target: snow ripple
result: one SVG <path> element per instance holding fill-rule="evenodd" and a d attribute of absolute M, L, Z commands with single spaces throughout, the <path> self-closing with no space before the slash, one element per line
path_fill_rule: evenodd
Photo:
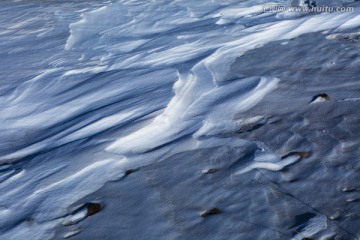
<path fill-rule="evenodd" d="M 8 86 L 10 90 L 1 95 L 1 133 L 3 142 L 0 148 L 0 163 L 7 167 L 1 171 L 4 177 L 1 188 L 2 198 L 0 229 L 7 233 L 3 237 L 42 239 L 52 237 L 54 226 L 67 218 L 67 208 L 78 200 L 102 187 L 107 182 L 121 179 L 129 168 L 136 168 L 178 153 L 193 149 L 226 146 L 237 148 L 250 144 L 245 140 L 218 136 L 222 133 L 236 130 L 239 123 L 235 116 L 250 109 L 276 88 L 280 79 L 268 76 L 245 76 L 230 72 L 230 65 L 240 56 L 251 50 L 273 41 L 290 39 L 307 33 L 331 30 L 339 31 L 360 26 L 358 11 L 343 13 L 327 13 L 283 20 L 280 14 L 261 12 L 261 6 L 251 1 L 230 1 L 226 4 L 222 1 L 149 1 L 145 4 L 136 0 L 110 3 L 95 10 L 83 12 L 78 22 L 75 16 L 69 17 L 70 35 L 67 39 L 64 34 L 68 26 L 59 29 L 55 27 L 62 18 L 53 20 L 54 27 L 44 25 L 37 31 L 21 32 L 23 28 L 40 28 L 35 23 L 42 19 L 29 17 L 25 14 L 6 28 L 8 32 L 2 33 L 2 48 L 9 47 L 9 54 L 21 54 L 26 50 L 13 48 L 31 38 L 42 60 L 31 66 L 39 71 L 32 77 L 26 76 L 24 81 L 15 86 Z M 240 174 L 258 168 L 278 171 L 297 159 L 280 159 L 270 152 L 263 149 L 256 152 L 256 162 L 236 173 Z M 41 52 L 44 41 L 49 37 L 63 36 L 59 42 L 47 42 L 50 53 Z M 31 215 L 37 225 L 31 228 L 22 221 Z M 59 151 L 56 159 L 51 159 L 50 151 Z M 315 231 L 315 223 L 305 230 Z M 263 161 L 264 155 L 269 156 L 270 161 Z M 91 144 L 85 141 L 94 139 Z"/>

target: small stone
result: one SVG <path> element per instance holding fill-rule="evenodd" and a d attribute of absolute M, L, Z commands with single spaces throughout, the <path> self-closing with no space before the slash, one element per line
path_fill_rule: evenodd
<path fill-rule="evenodd" d="M 201 212 L 200 216 L 203 217 L 207 217 L 211 215 L 220 214 L 221 212 L 221 210 L 217 208 L 211 208 L 213 209 L 206 210 L 202 212 Z"/>
<path fill-rule="evenodd" d="M 87 216 L 90 216 L 95 214 L 101 210 L 102 208 L 101 204 L 97 203 L 88 203 L 86 204 L 87 208 Z"/>
<path fill-rule="evenodd" d="M 344 192 L 354 192 L 356 189 L 352 187 L 345 187 L 341 190 Z"/>
<path fill-rule="evenodd" d="M 78 222 L 82 221 L 86 218 L 95 214 L 101 210 L 102 209 L 102 205 L 99 203 L 89 202 L 82 205 L 66 217 L 62 223 L 65 226 L 73 225 L 78 223 Z"/>
<path fill-rule="evenodd" d="M 137 169 L 129 169 L 128 171 L 127 169 L 124 175 L 125 176 L 127 176 L 137 171 Z"/>
<path fill-rule="evenodd" d="M 310 154 L 309 152 L 297 152 L 296 154 L 300 156 L 302 158 L 307 158 L 311 155 Z"/>
<path fill-rule="evenodd" d="M 340 218 L 340 214 L 339 213 L 335 213 L 335 214 L 330 216 L 329 218 L 332 220 L 338 220 Z"/>
<path fill-rule="evenodd" d="M 310 102 L 311 103 L 327 101 L 330 99 L 329 95 L 325 93 L 321 93 L 319 94 L 314 96 Z"/>
<path fill-rule="evenodd" d="M 287 154 L 282 157 L 282 159 L 292 156 L 299 156 L 301 158 L 307 158 L 311 155 L 310 154 L 309 152 L 291 152 Z"/>
<path fill-rule="evenodd" d="M 218 169 L 212 168 L 208 169 L 206 169 L 201 172 L 204 174 L 212 174 L 218 171 L 216 170 Z"/>
<path fill-rule="evenodd" d="M 326 100 L 329 100 L 329 98 L 328 94 L 324 93 L 322 93 L 318 95 L 320 97 Z"/>

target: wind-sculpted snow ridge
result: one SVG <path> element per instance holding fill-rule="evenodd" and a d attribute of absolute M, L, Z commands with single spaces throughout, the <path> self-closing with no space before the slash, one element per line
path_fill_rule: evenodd
<path fill-rule="evenodd" d="M 284 46 L 293 39 L 312 33 L 327 35 L 328 41 L 344 40 L 343 33 L 360 27 L 359 8 L 343 13 L 298 14 L 263 12 L 262 1 L 164 1 L 124 1 L 97 3 L 46 3 L 8 2 L 0 3 L 1 22 L 4 30 L 0 34 L 0 48 L 8 57 L 8 61 L 0 66 L 4 79 L 0 84 L 0 139 L 0 191 L 2 198 L 0 209 L 0 239 L 46 239 L 77 236 L 81 239 L 90 239 L 97 224 L 101 225 L 96 239 L 112 239 L 108 232 L 118 236 L 132 234 L 128 239 L 288 239 L 299 239 L 318 234 L 324 237 L 338 231 L 347 236 L 356 236 L 344 227 L 335 223 L 324 213 L 288 192 L 271 180 L 266 174 L 280 178 L 279 172 L 309 157 L 308 149 L 284 150 L 276 152 L 255 134 L 252 139 L 244 137 L 260 128 L 279 121 L 271 112 L 247 115 L 265 104 L 264 99 L 276 90 L 281 91 L 282 78 L 269 72 L 255 71 L 249 72 L 236 66 L 245 54 L 280 40 Z M 297 203 L 287 208 L 273 199 L 276 194 Z M 250 191 L 254 178 L 262 187 L 256 197 L 241 190 Z M 139 214 L 135 228 L 127 220 L 115 226 L 117 217 L 131 219 Z M 209 203 L 220 204 L 227 200 L 231 201 L 225 211 Z M 115 204 L 121 216 L 106 216 Z M 218 174 L 214 177 L 220 185 L 200 185 Z M 226 224 L 220 224 L 216 214 L 227 216 Z M 240 205 L 241 201 L 252 200 L 251 209 Z M 274 209 L 276 218 L 266 211 L 266 204 Z M 294 214 L 301 208 L 311 212 L 304 215 Z M 202 176 L 184 171 L 188 166 Z M 278 52 L 274 49 L 273 55 L 285 56 L 287 52 Z M 284 145 L 290 145 L 296 137 L 291 136 Z M 308 106 L 314 107 L 327 101 L 317 101 Z M 114 180 L 121 191 L 112 191 Z M 295 221 L 292 226 L 286 222 L 292 215 Z M 235 209 L 241 216 L 227 215 Z M 215 226 L 220 230 L 216 233 L 208 235 Z M 268 64 L 257 58 L 258 66 Z M 148 212 L 151 203 L 157 212 Z M 140 181 L 133 178 L 136 174 L 143 176 Z M 95 214 L 104 217 L 105 221 L 96 218 Z M 281 138 L 281 132 L 274 139 Z"/>

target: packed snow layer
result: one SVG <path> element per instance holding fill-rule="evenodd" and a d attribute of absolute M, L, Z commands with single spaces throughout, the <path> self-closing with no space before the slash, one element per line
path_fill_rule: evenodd
<path fill-rule="evenodd" d="M 359 69 L 356 48 L 360 9 L 355 5 L 354 12 L 289 15 L 282 13 L 262 12 L 263 1 L 172 1 L 168 0 L 146 1 L 135 0 L 96 3 L 88 2 L 0 2 L 1 17 L 0 48 L 5 61 L 0 67 L 4 79 L 0 80 L 0 139 L 0 188 L 2 199 L 0 210 L 0 236 L 5 239 L 46 239 L 66 237 L 112 239 L 122 236 L 126 239 L 298 239 L 306 237 L 342 236 L 346 239 L 356 238 L 359 230 L 346 228 L 351 220 L 340 206 L 341 201 L 356 202 L 358 196 L 347 197 L 322 189 L 321 180 L 338 179 L 337 169 L 318 168 L 311 172 L 315 188 L 303 198 L 299 198 L 310 180 L 295 181 L 298 172 L 291 167 L 307 168 L 315 160 L 311 142 L 317 143 L 330 127 L 324 123 L 311 123 L 318 119 L 304 106 L 314 109 L 329 102 L 316 99 L 308 106 L 312 97 L 326 90 L 338 93 L 337 104 L 346 104 L 349 111 L 333 117 L 340 132 L 354 126 L 349 104 L 357 104 L 357 93 L 346 96 L 359 86 L 352 76 L 340 84 L 333 81 L 325 87 L 321 83 L 323 76 L 308 75 L 308 69 L 317 66 L 314 72 L 326 74 L 336 69 Z M 351 135 L 347 140 L 333 134 L 332 139 L 344 140 L 340 146 L 330 141 L 319 148 L 319 152 L 330 152 L 329 158 L 336 158 L 340 152 L 356 148 L 358 139 Z M 325 209 L 313 198 L 318 192 L 337 199 Z M 97 200 L 105 207 L 93 217 L 85 207 L 75 208 Z M 199 213 L 219 206 L 221 214 L 202 219 Z M 342 209 L 343 223 L 338 224 L 330 211 L 332 207 Z M 314 135 L 307 133 L 303 127 L 321 125 Z M 314 79 L 301 89 L 301 77 Z M 343 175 L 352 184 L 352 171 Z M 350 54 L 339 61 L 337 55 L 343 52 Z M 294 185 L 281 186 L 283 179 Z M 295 123 L 282 123 L 287 118 Z M 323 55 L 316 54 L 328 48 Z M 288 1 L 276 1 L 284 5 Z M 295 109 L 299 116 L 293 117 Z M 290 84 L 288 79 L 297 79 Z"/>

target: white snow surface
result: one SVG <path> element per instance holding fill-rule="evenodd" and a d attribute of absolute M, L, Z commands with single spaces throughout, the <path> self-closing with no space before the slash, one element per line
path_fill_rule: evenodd
<path fill-rule="evenodd" d="M 287 41 L 305 34 L 330 30 L 337 34 L 360 26 L 358 7 L 353 12 L 312 14 L 283 18 L 277 13 L 262 13 L 262 4 L 267 1 L 167 0 L 121 0 L 101 3 L 39 2 L 0 2 L 1 17 L 0 48 L 4 63 L 1 69 L 3 78 L 0 82 L 0 197 L 0 239 L 50 239 L 54 237 L 56 227 L 71 217 L 70 207 L 86 196 L 100 189 L 108 182 L 122 180 L 127 169 L 137 169 L 164 161 L 174 155 L 198 149 L 229 147 L 238 152 L 250 144 L 257 144 L 259 148 L 253 160 L 235 171 L 235 176 L 259 169 L 277 172 L 300 159 L 293 156 L 282 158 L 254 141 L 226 135 L 239 130 L 244 126 L 264 122 L 265 117 L 241 118 L 237 117 L 261 103 L 264 97 L 278 88 L 280 78 L 259 75 L 245 76 L 231 72 L 230 67 L 237 58 L 268 43 L 281 40 Z M 310 219 L 310 223 L 295 239 L 307 234 L 314 234 L 326 227 L 324 216 Z M 84 212 L 74 216 L 72 221 L 79 222 L 84 218 Z"/>

